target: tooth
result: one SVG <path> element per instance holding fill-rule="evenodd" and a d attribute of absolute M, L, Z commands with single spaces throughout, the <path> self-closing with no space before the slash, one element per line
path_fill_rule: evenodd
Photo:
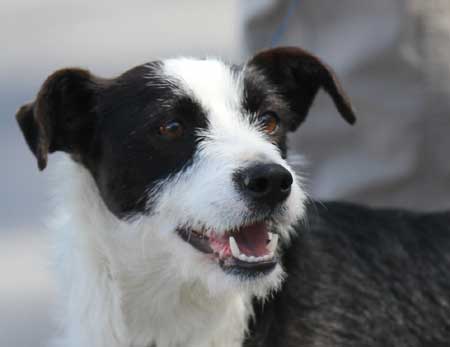
<path fill-rule="evenodd" d="M 273 234 L 271 240 L 266 246 L 267 250 L 269 250 L 269 252 L 274 253 L 277 247 L 279 237 L 278 234 Z"/>
<path fill-rule="evenodd" d="M 239 259 L 245 262 L 248 262 L 249 260 L 249 258 L 244 254 L 240 254 L 238 258 Z"/>
<path fill-rule="evenodd" d="M 269 242 L 270 240 L 271 242 L 273 235 L 273 233 L 269 232 L 268 235 Z"/>
<path fill-rule="evenodd" d="M 230 247 L 233 257 L 238 258 L 240 258 L 239 257 L 241 253 L 238 246 L 236 241 L 234 237 L 232 236 L 230 236 L 229 239 L 229 243 Z"/>
<path fill-rule="evenodd" d="M 253 256 L 249 256 L 248 259 L 249 262 L 256 262 L 257 260 L 257 258 Z"/>

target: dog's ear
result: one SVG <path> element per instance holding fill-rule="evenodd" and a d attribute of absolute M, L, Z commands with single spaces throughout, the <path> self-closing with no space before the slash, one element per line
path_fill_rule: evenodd
<path fill-rule="evenodd" d="M 42 170 L 46 167 L 48 154 L 57 151 L 63 151 L 79 157 L 88 148 L 92 139 L 96 123 L 95 106 L 99 87 L 98 80 L 85 70 L 79 69 L 64 69 L 56 72 L 47 78 L 40 90 L 35 101 L 24 105 L 19 110 L 16 115 L 17 120 L 29 147 L 37 159 L 39 169 Z"/>
<path fill-rule="evenodd" d="M 348 123 L 353 124 L 356 120 L 350 101 L 337 79 L 332 69 L 325 64 L 318 58 L 302 49 L 295 47 L 281 47 L 263 51 L 255 55 L 247 64 L 248 67 L 255 68 L 266 76 L 270 82 L 275 84 L 279 92 L 286 98 L 296 115 L 295 119 L 291 119 L 289 129 L 292 131 L 296 130 L 306 117 L 319 88 L 323 88 L 331 97 L 338 110 L 342 116 Z"/>

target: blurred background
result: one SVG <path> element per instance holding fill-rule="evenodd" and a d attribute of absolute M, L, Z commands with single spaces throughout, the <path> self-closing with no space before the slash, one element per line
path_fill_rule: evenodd
<path fill-rule="evenodd" d="M 342 0 L 335 2 L 324 0 L 172 0 L 120 1 L 0 0 L 0 40 L 2 47 L 0 58 L 0 197 L 0 347 L 44 346 L 56 327 L 51 319 L 55 306 L 56 287 L 48 263 L 52 247 L 45 233 L 47 219 L 52 209 L 49 190 L 53 155 L 45 172 L 41 174 L 15 123 L 14 115 L 19 106 L 34 98 L 43 80 L 56 69 L 68 66 L 82 66 L 101 76 L 114 76 L 135 65 L 160 58 L 184 55 L 221 57 L 227 61 L 239 63 L 261 48 L 279 45 L 299 45 L 315 53 L 335 69 L 356 108 L 359 119 L 356 127 L 349 127 L 341 120 L 326 95 L 319 95 L 306 123 L 291 139 L 291 151 L 304 155 L 307 161 L 298 171 L 306 177 L 308 190 L 313 197 L 323 199 L 343 199 L 378 206 L 391 206 L 427 210 L 450 208 L 450 2 L 446 0 Z"/>

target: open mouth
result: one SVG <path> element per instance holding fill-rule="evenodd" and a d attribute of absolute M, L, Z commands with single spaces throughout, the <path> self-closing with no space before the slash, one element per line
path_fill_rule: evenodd
<path fill-rule="evenodd" d="M 195 248 L 203 253 L 210 254 L 220 265 L 224 271 L 241 275 L 256 275 L 268 273 L 274 269 L 277 263 L 276 252 L 279 236 L 275 233 L 269 232 L 268 224 L 263 222 L 253 224 L 241 227 L 232 231 L 228 231 L 219 235 L 210 230 L 197 230 L 182 228 L 177 230 L 181 237 Z"/>

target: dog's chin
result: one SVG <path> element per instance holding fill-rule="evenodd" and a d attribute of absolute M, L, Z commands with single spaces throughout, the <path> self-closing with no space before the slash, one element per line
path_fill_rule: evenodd
<path fill-rule="evenodd" d="M 219 233 L 212 229 L 201 228 L 200 230 L 196 230 L 186 227 L 181 227 L 177 229 L 178 235 L 187 243 L 196 250 L 204 255 L 212 261 L 218 264 L 225 274 L 239 278 L 247 282 L 252 279 L 256 280 L 267 276 L 273 272 L 277 266 L 279 262 L 276 251 L 279 237 L 273 230 L 268 222 L 258 222 L 241 226 L 234 229 Z"/>

